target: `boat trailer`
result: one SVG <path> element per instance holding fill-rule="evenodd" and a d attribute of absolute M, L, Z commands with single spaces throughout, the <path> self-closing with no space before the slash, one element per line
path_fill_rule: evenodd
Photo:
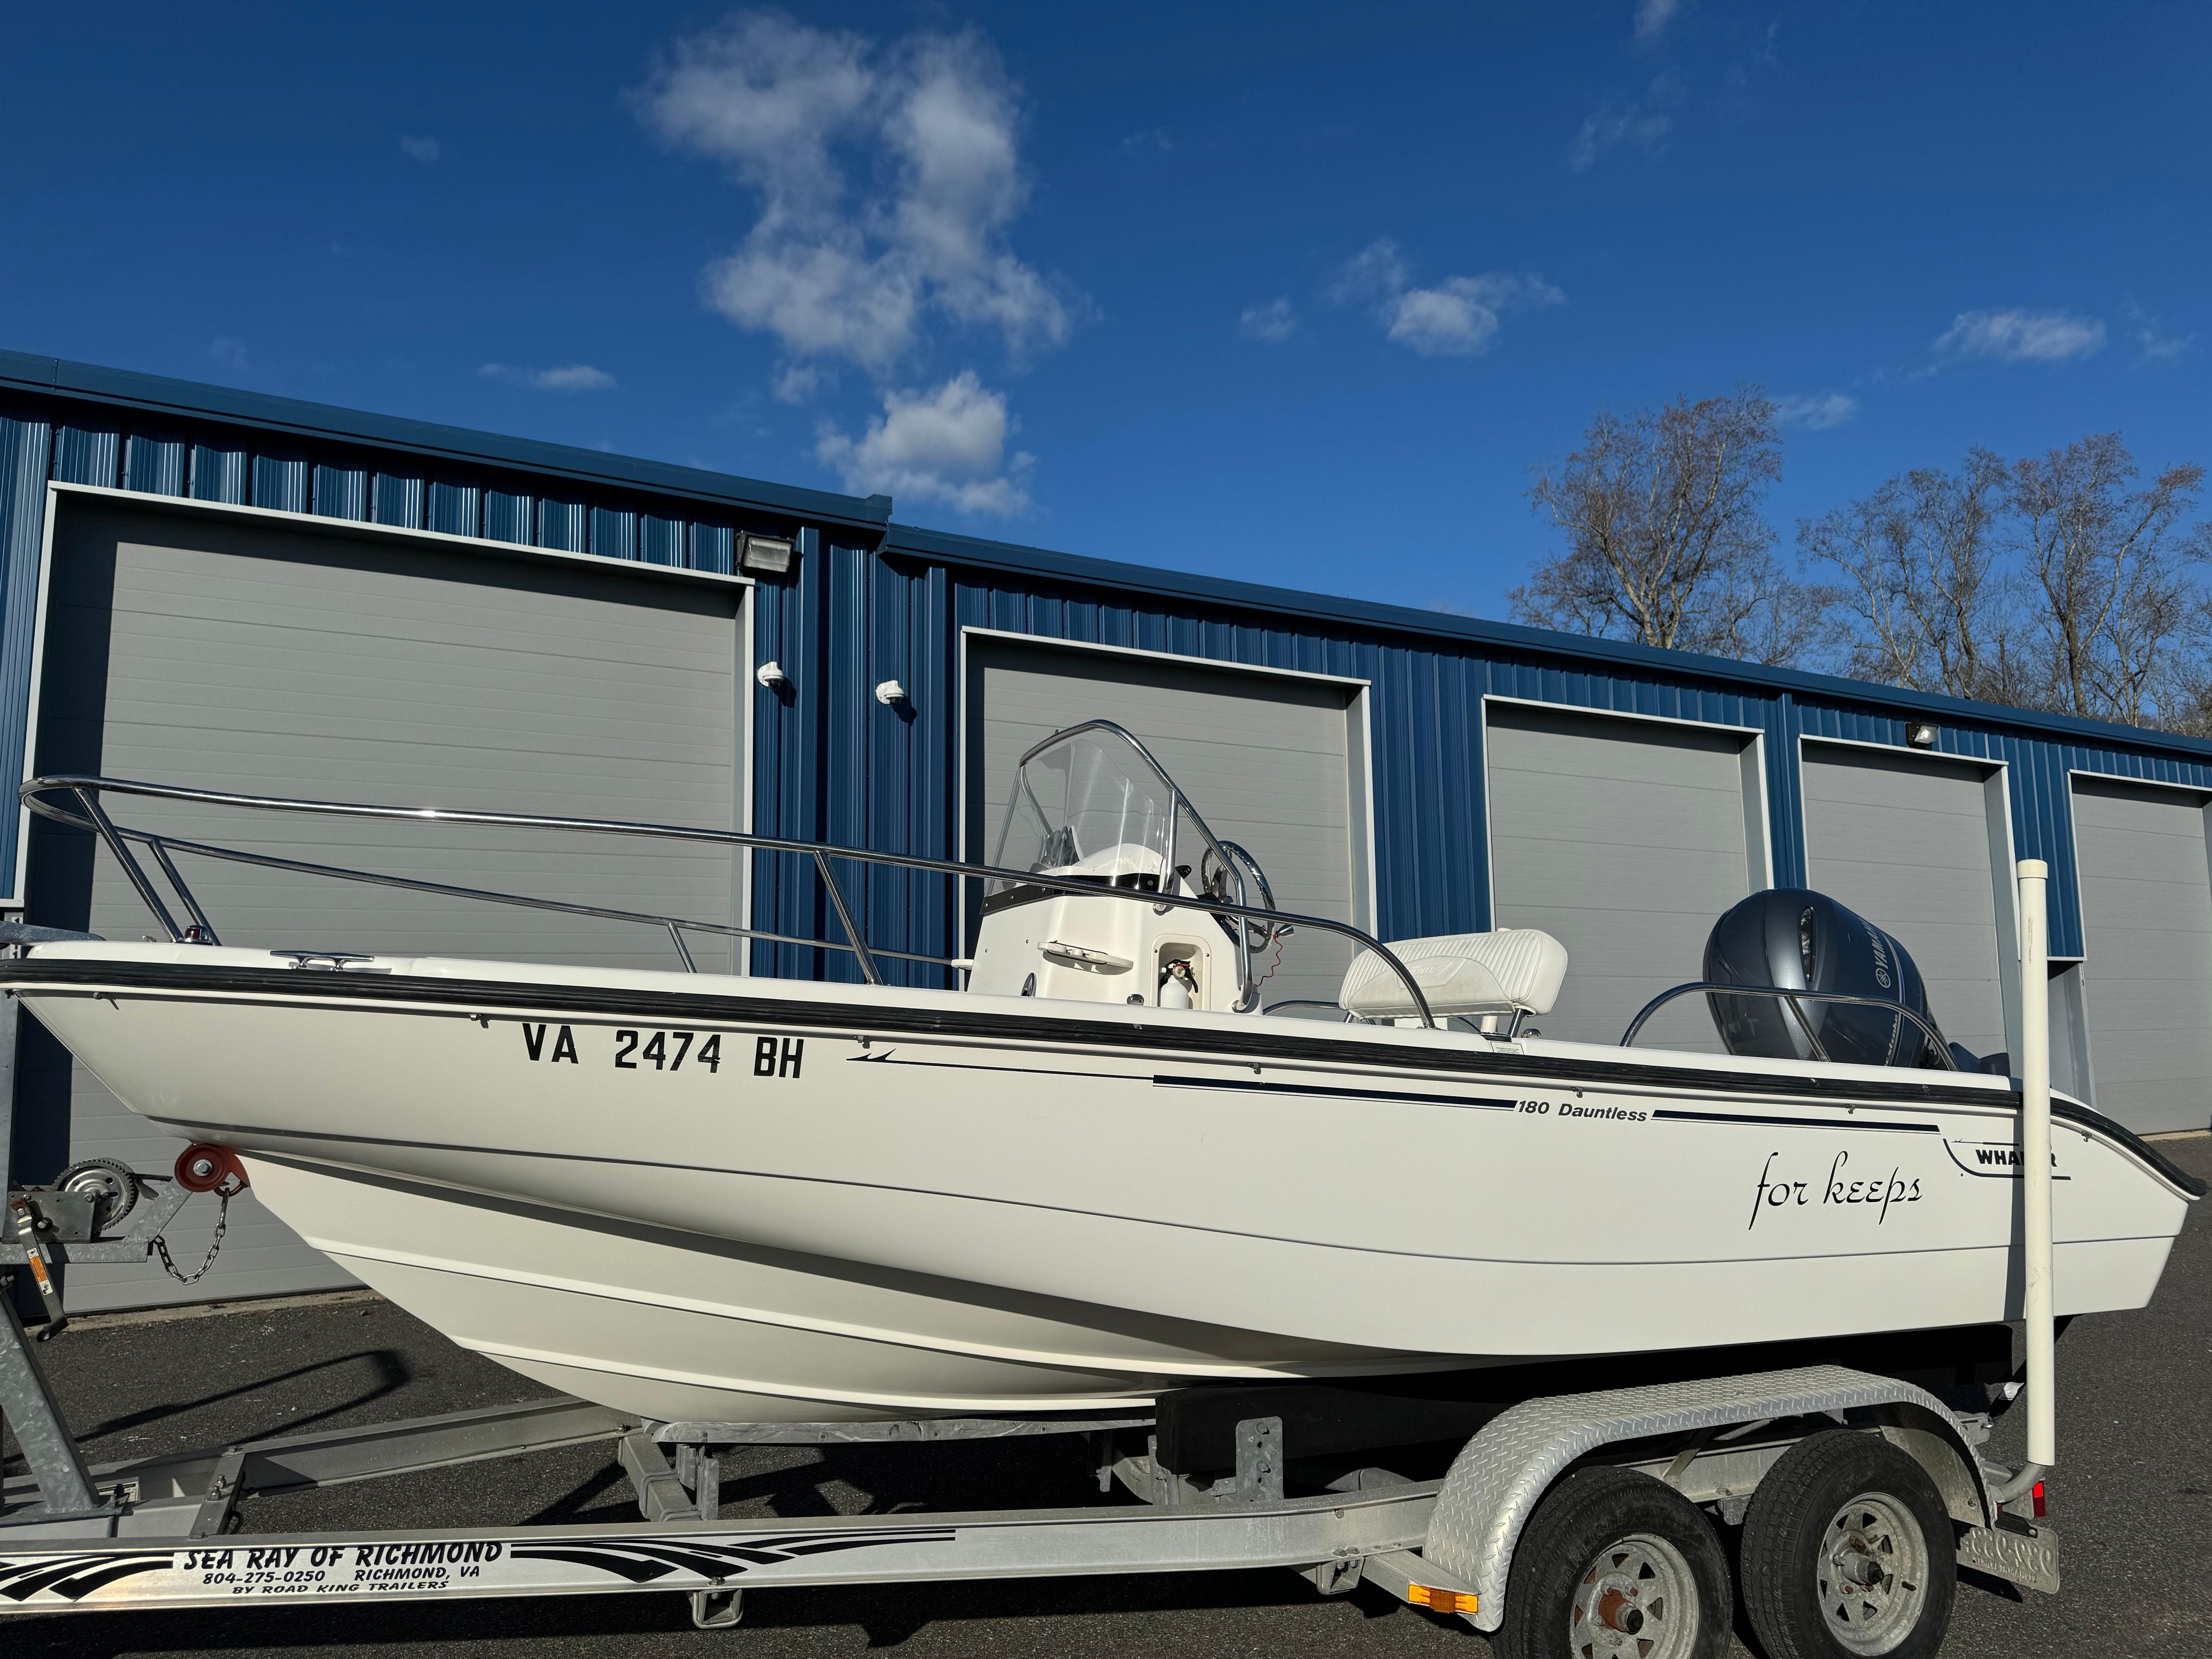
<path fill-rule="evenodd" d="M 1993 1504 L 1976 1449 L 1989 1434 L 1987 1418 L 1958 1414 L 1914 1384 L 1832 1365 L 1524 1401 L 1498 1413 L 1468 1440 L 1443 1480 L 1414 1480 L 1363 1463 L 1306 1495 L 1288 1495 L 1298 1447 L 1279 1415 L 1235 1421 L 1232 1467 L 1197 1477 L 1164 1467 L 1158 1416 L 923 1419 L 861 1424 L 653 1423 L 567 1396 L 87 1468 L 62 1426 L 25 1328 L 9 1304 L 0 1316 L 0 1403 L 38 1474 L 9 1482 L 0 1499 L 0 1614 L 290 1603 L 680 1591 L 702 1628 L 736 1624 L 748 1589 L 1287 1566 L 1331 1595 L 1370 1583 L 1403 1601 L 1498 1631 L 1518 1542 L 1569 1472 L 1594 1468 L 1634 1478 L 1688 1509 L 1742 1522 L 1765 1473 L 1813 1440 L 1881 1438 L 1928 1468 L 1955 1529 L 1958 1562 L 2045 1592 L 2058 1589 L 2055 1535 Z M 721 1459 L 742 1446 L 962 1442 L 1040 1434 L 1087 1435 L 1103 1491 L 1116 1485 L 1139 1503 L 1002 1511 L 732 1521 L 720 1515 Z M 638 1522 L 392 1532 L 234 1533 L 240 1500 L 249 1493 L 337 1485 L 597 1442 L 610 1443 L 637 1497 Z"/>
<path fill-rule="evenodd" d="M 1399 1599 L 1494 1632 L 1506 1655 L 1545 1655 L 1540 1632 L 1504 1627 L 1523 1600 L 1558 1613 L 1560 1587 L 1545 1583 L 1559 1514 L 1596 1498 L 1645 1533 L 1673 1526 L 1684 1560 L 1712 1540 L 1711 1519 L 1784 1530 L 1789 1521 L 1756 1513 L 1765 1476 L 1808 1453 L 1885 1455 L 1899 1492 L 1921 1492 L 1923 1567 L 1948 1577 L 1952 1560 L 2047 1593 L 2058 1588 L 2056 1536 L 1992 1496 L 2005 1474 L 1980 1462 L 1990 1421 L 1910 1382 L 1832 1364 L 1525 1399 L 1504 1406 L 1385 1395 L 1294 1384 L 1183 1389 L 1147 1413 L 808 1424 L 652 1422 L 567 1396 L 88 1467 L 72 1440 L 11 1296 L 0 1295 L 0 1405 L 32 1470 L 0 1489 L 0 1614 L 659 1591 L 684 1593 L 701 1628 L 735 1625 L 748 1589 L 1286 1566 L 1329 1595 L 1370 1583 Z M 1100 1490 L 1139 1500 L 1067 1508 L 738 1522 L 721 1516 L 722 1460 L 744 1446 L 954 1443 L 1049 1434 L 1087 1436 Z M 405 1531 L 240 1534 L 240 1501 L 250 1493 L 338 1485 L 594 1443 L 609 1443 L 636 1494 L 637 1522 Z M 0 1267 L 27 1268 L 57 1332 L 65 1322 L 54 1267 L 70 1261 L 143 1259 L 196 1187 L 225 1195 L 239 1176 L 215 1149 L 190 1148 L 172 1180 L 148 1176 L 130 1225 L 104 1237 L 81 1194 L 51 1186 L 12 1188 Z M 1443 1479 L 1413 1479 L 1389 1468 L 1392 1449 L 1459 1440 L 1475 1424 Z M 1625 1637 L 1643 1620 L 1630 1582 L 1580 1595 Z M 1696 1588 L 1701 1618 L 1732 1619 L 1725 1569 Z"/>
<path fill-rule="evenodd" d="M 1837 1650 L 1888 1651 L 1948 1618 L 1958 1564 L 2046 1593 L 2058 1589 L 2057 1539 L 2035 1519 L 2051 1448 L 2046 1037 L 2038 1019 L 2026 1042 L 2028 1464 L 2009 1472 L 1981 1461 L 1991 1420 L 1911 1382 L 1831 1363 L 1516 1399 L 1455 1424 L 1395 1399 L 1346 1405 L 1346 1390 L 1278 1385 L 1178 1390 L 1146 1413 L 835 1424 L 653 1423 L 567 1397 L 88 1467 L 74 1442 L 7 1285 L 0 1285 L 0 1407 L 31 1471 L 0 1489 L 0 1615 L 225 1606 L 670 1591 L 685 1594 L 702 1628 L 735 1625 L 745 1590 L 788 1586 L 1287 1567 L 1329 1595 L 1366 1584 L 1491 1633 L 1504 1659 L 1548 1659 L 1590 1620 L 1606 1635 L 1599 1652 L 1690 1654 L 1733 1624 L 1735 1590 L 1712 1522 L 1742 1527 L 1741 1594 L 1751 1621 L 1776 1659 Z M 963 1441 L 1041 1434 L 1088 1435 L 1099 1488 L 1137 1501 L 1054 1509 L 735 1521 L 720 1515 L 721 1459 L 745 1446 Z M 249 1493 L 343 1484 L 596 1442 L 610 1443 L 636 1494 L 639 1521 L 422 1530 L 240 1534 L 238 1503 Z M 145 1259 L 195 1189 L 226 1200 L 245 1175 L 222 1148 L 191 1148 L 172 1177 L 137 1176 L 129 1206 L 99 1180 L 7 1187 L 0 1275 L 27 1271 L 55 1334 L 66 1321 L 56 1265 Z M 1441 1480 L 1390 1469 L 1394 1449 L 1464 1439 Z M 2033 984 L 2041 981 L 2042 866 L 2021 869 Z M 12 1000 L 0 1014 L 0 1053 L 14 1053 Z M 1328 1395 L 1328 1412 L 1295 1408 Z"/>

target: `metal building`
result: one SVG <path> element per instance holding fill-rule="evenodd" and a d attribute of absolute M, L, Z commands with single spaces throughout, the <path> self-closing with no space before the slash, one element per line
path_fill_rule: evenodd
<path fill-rule="evenodd" d="M 1610 1043 L 1654 992 L 1698 975 L 1705 933 L 1722 909 L 1763 885 L 1814 885 L 1889 927 L 1916 954 L 1948 1034 L 1980 1053 L 2010 1048 L 2017 974 L 2012 860 L 2050 860 L 2055 1079 L 2141 1133 L 2205 1127 L 2212 1066 L 2212 744 L 1384 605 L 1132 567 L 893 524 L 887 497 L 857 498 L 15 354 L 0 356 L 0 775 L 76 770 L 244 791 L 676 822 L 947 857 L 988 859 L 1012 758 L 1056 726 L 1105 714 L 1152 743 L 1215 829 L 1255 851 L 1286 907 L 1352 921 L 1385 939 L 1523 924 L 1557 934 L 1571 960 L 1551 1035 Z M 834 938 L 814 872 L 799 861 L 471 835 L 447 839 L 270 822 L 250 833 L 328 860 Z M 514 909 L 462 915 L 412 896 L 210 867 L 191 877 L 228 941 L 672 965 L 665 937 Z M 88 1154 L 164 1168 L 174 1153 L 27 1021 L 14 1075 L 15 1166 L 33 1179 Z M 0 812 L 0 880 L 32 920 L 130 937 L 148 924 L 103 854 Z M 70 1299 L 80 1309 L 327 1286 L 337 1270 L 267 1215 L 241 1203 L 216 1272 L 189 1292 L 146 1270 L 79 1269 Z M 956 884 L 880 871 L 852 880 L 872 945 L 955 956 L 965 926 Z M 761 944 L 700 967 L 799 975 L 850 974 L 841 954 Z M 1329 997 L 1341 963 L 1310 952 L 1269 994 Z M 1704 1011 L 1682 1002 L 1644 1040 L 1711 1047 Z M 215 822 L 179 809 L 164 824 L 186 836 Z"/>

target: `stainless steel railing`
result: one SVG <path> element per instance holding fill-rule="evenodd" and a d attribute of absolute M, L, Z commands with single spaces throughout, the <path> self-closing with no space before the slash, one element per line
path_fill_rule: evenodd
<path fill-rule="evenodd" d="M 1089 896 L 1195 910 L 1274 927 L 1292 927 L 1336 934 L 1376 953 L 1398 975 L 1430 1030 L 1437 1027 L 1422 990 L 1405 965 L 1379 940 L 1346 923 L 1216 899 L 1119 889 L 1091 880 L 728 831 L 610 820 L 274 798 L 80 775 L 32 778 L 18 792 L 28 811 L 50 821 L 92 832 L 106 844 L 143 902 L 174 942 L 220 943 L 215 927 L 177 868 L 173 855 L 179 853 L 313 876 L 664 928 L 686 971 L 697 972 L 684 935 L 696 933 L 850 952 L 867 984 L 882 985 L 879 956 L 963 969 L 965 960 L 871 946 L 865 939 L 830 861 L 847 860 L 968 878 L 996 879 Z M 724 845 L 811 859 L 846 939 L 807 938 L 727 924 L 477 889 L 312 862 L 194 841 L 116 823 L 102 804 L 102 796 L 129 796 L 263 811 L 331 817 L 537 830 Z M 147 849 L 191 921 L 180 926 L 131 846 Z"/>
<path fill-rule="evenodd" d="M 1945 1068 L 1955 1071 L 1960 1069 L 1942 1032 L 1930 1020 L 1898 1002 L 1867 996 L 1778 987 L 1749 987 L 1702 981 L 1674 987 L 1652 1000 L 1633 1018 L 1619 1046 L 1629 1048 L 1647 1020 L 1662 1006 L 1677 997 L 1697 993 L 1777 998 L 1787 1006 L 1806 1036 L 1814 1059 L 1832 1064 L 1801 1005 L 1801 999 L 1875 1007 L 1911 1021 L 1929 1036 Z"/>

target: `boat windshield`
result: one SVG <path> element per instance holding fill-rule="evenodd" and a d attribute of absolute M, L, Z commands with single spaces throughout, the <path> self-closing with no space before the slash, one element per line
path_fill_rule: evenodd
<path fill-rule="evenodd" d="M 991 861 L 1000 868 L 1086 878 L 1133 891 L 1205 893 L 1237 902 L 1242 884 L 1218 843 L 1146 751 L 1120 728 L 1101 722 L 1072 728 L 1030 750 L 1018 768 L 998 847 Z M 1014 890 L 1015 883 L 994 879 L 988 896 Z"/>

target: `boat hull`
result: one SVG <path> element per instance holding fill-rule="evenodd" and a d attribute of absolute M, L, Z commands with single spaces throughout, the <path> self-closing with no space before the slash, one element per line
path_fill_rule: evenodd
<path fill-rule="evenodd" d="M 261 1198 L 350 1272 L 462 1345 L 560 1389 L 652 1418 L 731 1421 L 821 1421 L 1143 1407 L 1161 1389 L 1203 1381 L 1431 1369 L 1436 1362 L 1216 1328 L 824 1258 L 647 1229 L 571 1212 L 508 1203 L 279 1158 L 252 1157 L 247 1167 Z"/>
<path fill-rule="evenodd" d="M 15 967 L 27 1005 L 130 1107 L 187 1135 L 239 1147 L 266 1203 L 319 1248 L 454 1339 L 556 1386 L 651 1417 L 767 1420 L 1118 1407 L 1196 1381 L 1352 1376 L 1581 1355 L 1611 1355 L 1983 1323 L 2019 1316 L 2017 1098 L 1998 1080 L 1535 1044 L 1501 1054 L 1478 1037 L 899 990 L 462 963 L 389 961 L 389 973 L 274 970 L 252 951 L 63 945 Z M 2078 1111 L 2056 1133 L 2058 1310 L 2140 1307 L 2154 1287 L 2190 1195 L 2124 1136 Z"/>

